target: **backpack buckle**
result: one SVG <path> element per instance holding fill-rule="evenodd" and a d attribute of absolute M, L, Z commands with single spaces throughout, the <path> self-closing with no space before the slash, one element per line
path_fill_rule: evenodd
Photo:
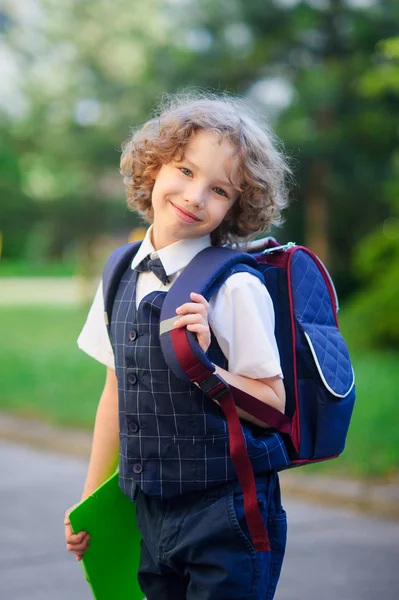
<path fill-rule="evenodd" d="M 230 388 L 226 381 L 222 377 L 215 372 L 206 379 L 201 382 L 195 382 L 198 387 L 207 395 L 213 399 L 217 400 L 227 393 L 231 392 Z"/>

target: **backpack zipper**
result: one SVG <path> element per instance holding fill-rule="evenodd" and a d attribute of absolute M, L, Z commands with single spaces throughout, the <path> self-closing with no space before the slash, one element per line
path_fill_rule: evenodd
<path fill-rule="evenodd" d="M 280 251 L 285 252 L 296 246 L 296 242 L 288 242 L 287 244 L 274 247 L 265 249 L 261 254 L 264 255 L 269 254 Z"/>
<path fill-rule="evenodd" d="M 322 267 L 324 272 L 329 280 L 330 281 L 332 290 L 335 300 L 336 314 L 339 310 L 339 302 L 335 286 L 329 273 L 321 259 L 310 250 L 311 255 L 319 262 Z M 285 252 L 296 246 L 296 242 L 288 242 L 287 244 L 265 249 L 261 254 L 264 255 L 268 255 L 272 253 L 281 251 Z"/>
<path fill-rule="evenodd" d="M 336 313 L 338 313 L 340 307 L 338 297 L 335 286 L 332 279 L 330 274 L 325 266 L 323 262 L 318 256 L 313 253 L 312 253 L 314 257 L 315 257 L 322 267 L 331 285 L 332 291 L 335 299 L 336 307 Z"/>

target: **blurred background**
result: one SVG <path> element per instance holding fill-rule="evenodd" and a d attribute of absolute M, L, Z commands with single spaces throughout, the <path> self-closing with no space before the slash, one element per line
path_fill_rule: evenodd
<path fill-rule="evenodd" d="M 1 46 L 0 151 L 0 410 L 65 425 L 91 429 L 104 377 L 104 368 L 78 350 L 75 341 L 82 327 L 107 254 L 117 245 L 144 235 L 143 224 L 126 208 L 123 183 L 119 173 L 120 147 L 132 128 L 146 120 L 162 94 L 196 86 L 246 95 L 268 119 L 284 143 L 296 176 L 285 227 L 272 233 L 280 240 L 306 244 L 324 260 L 333 275 L 341 302 L 341 328 L 348 341 L 357 375 L 358 400 L 345 454 L 339 461 L 316 468 L 358 478 L 398 480 L 399 450 L 399 321 L 398 317 L 399 271 L 399 42 L 399 3 L 395 0 L 139 0 L 4 1 L 0 9 Z"/>

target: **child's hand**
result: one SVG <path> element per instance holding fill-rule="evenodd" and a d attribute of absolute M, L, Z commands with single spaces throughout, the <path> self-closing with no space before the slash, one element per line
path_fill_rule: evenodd
<path fill-rule="evenodd" d="M 77 534 L 73 533 L 69 518 L 69 513 L 78 505 L 75 505 L 66 511 L 64 521 L 65 531 L 65 535 L 66 547 L 69 552 L 74 553 L 77 561 L 81 560 L 84 552 L 88 549 L 89 545 L 90 536 L 85 532 L 80 532 Z"/>
<path fill-rule="evenodd" d="M 196 332 L 198 344 L 204 352 L 207 352 L 210 344 L 211 338 L 210 330 L 208 322 L 209 304 L 203 296 L 193 292 L 189 295 L 193 302 L 184 304 L 177 308 L 176 312 L 180 318 L 175 321 L 175 327 L 179 328 L 186 326 L 189 331 Z"/>

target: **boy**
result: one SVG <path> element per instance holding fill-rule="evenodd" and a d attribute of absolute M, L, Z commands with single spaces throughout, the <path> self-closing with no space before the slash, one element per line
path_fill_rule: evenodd
<path fill-rule="evenodd" d="M 82 349 L 107 366 L 106 381 L 97 412 L 90 463 L 82 499 L 91 494 L 119 466 L 120 489 L 137 504 L 137 522 L 142 538 L 139 583 L 148 600 L 220 600 L 273 598 L 284 554 L 286 534 L 286 516 L 281 506 L 277 470 L 289 463 L 281 437 L 255 418 L 238 409 L 257 484 L 258 503 L 270 537 L 271 552 L 255 552 L 244 514 L 242 493 L 229 455 L 227 425 L 221 408 L 194 385 L 178 380 L 167 367 L 159 347 L 159 312 L 168 289 L 195 255 L 207 246 L 229 244 L 249 237 L 279 222 L 282 209 L 287 205 L 285 177 L 289 170 L 270 130 L 255 117 L 243 101 L 206 94 L 199 97 L 175 96 L 159 117 L 148 122 L 125 143 L 121 163 L 130 208 L 139 211 L 151 225 L 141 246 L 121 280 L 112 311 L 110 343 L 103 319 L 103 296 L 99 287 L 78 343 Z M 273 305 L 267 291 L 254 272 L 233 272 L 208 302 L 200 294 L 191 294 L 191 301 L 178 308 L 175 327 L 185 327 L 196 334 L 199 345 L 216 366 L 216 372 L 234 386 L 284 412 L 285 394 L 274 331 Z M 90 542 L 86 533 L 72 534 L 67 511 L 65 521 L 67 547 L 79 560 Z M 157 271 L 148 270 L 148 258 L 157 263 Z"/>

